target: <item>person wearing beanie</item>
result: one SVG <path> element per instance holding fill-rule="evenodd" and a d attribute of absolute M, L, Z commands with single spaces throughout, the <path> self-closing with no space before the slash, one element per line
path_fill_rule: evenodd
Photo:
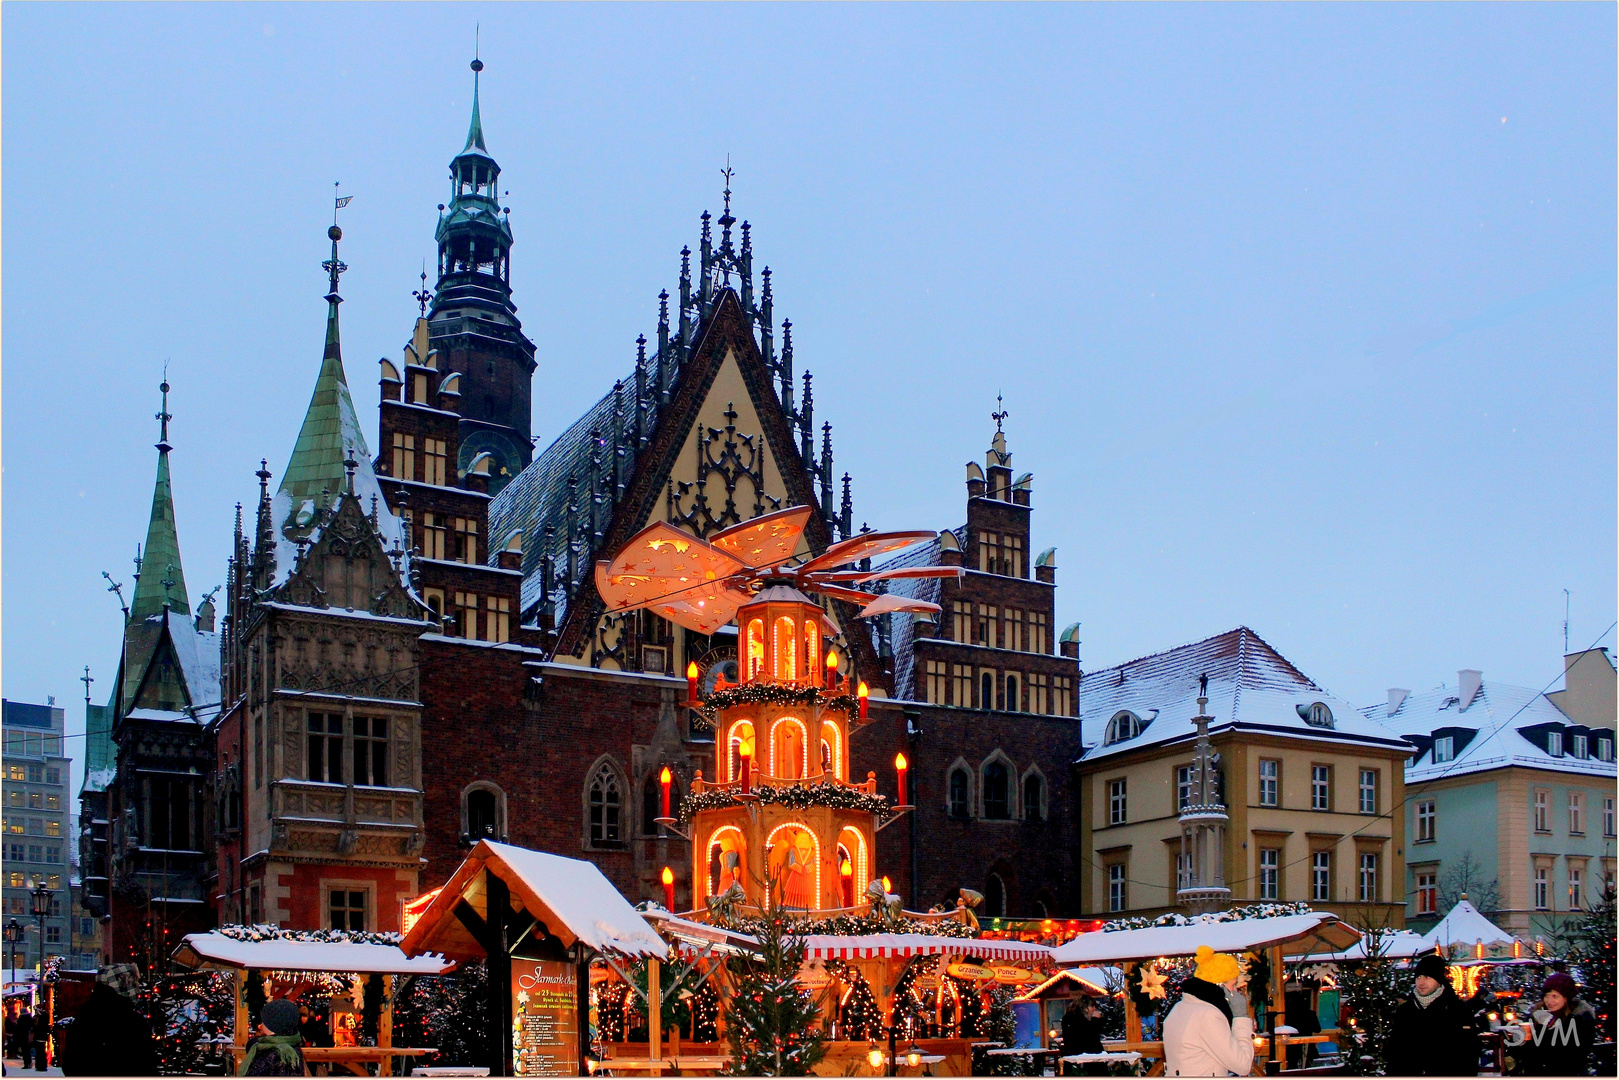
<path fill-rule="evenodd" d="M 1163 1030 L 1166 1076 L 1208 1076 L 1247 1075 L 1252 1068 L 1254 1021 L 1248 1014 L 1248 1001 L 1238 988 L 1240 965 L 1233 955 L 1217 953 L 1207 945 L 1197 947 L 1195 974 L 1180 985 L 1182 995 L 1165 1020 Z"/>
<path fill-rule="evenodd" d="M 1580 999 L 1573 978 L 1565 972 L 1556 972 L 1547 978 L 1543 986 L 1541 1006 L 1532 1012 L 1530 1038 L 1519 1052 L 1527 1075 L 1554 1076 L 1582 1076 L 1588 1074 L 1590 1053 L 1596 1040 L 1596 1014 L 1592 1006 Z"/>
<path fill-rule="evenodd" d="M 260 1014 L 259 1034 L 248 1042 L 242 1063 L 237 1072 L 238 1076 L 300 1076 L 305 1074 L 305 1062 L 301 1051 L 302 1041 L 299 1031 L 300 1013 L 296 1003 L 286 998 L 275 998 L 265 1003 Z"/>
<path fill-rule="evenodd" d="M 1396 1010 L 1386 1043 L 1389 1075 L 1416 1076 L 1475 1076 L 1478 1072 L 1480 1049 L 1476 1019 L 1472 1009 L 1457 995 L 1448 982 L 1447 964 L 1441 956 L 1430 953 L 1420 958 L 1416 966 L 1413 992 Z"/>

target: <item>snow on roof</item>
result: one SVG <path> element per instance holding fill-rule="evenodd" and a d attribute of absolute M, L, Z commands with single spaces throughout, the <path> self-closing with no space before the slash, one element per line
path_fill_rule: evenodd
<path fill-rule="evenodd" d="M 1457 902 L 1440 922 L 1422 936 L 1424 951 L 1436 948 L 1446 952 L 1453 943 L 1470 947 L 1481 942 L 1484 946 L 1512 944 L 1515 938 L 1498 927 L 1481 913 L 1468 901 L 1464 899 Z"/>
<path fill-rule="evenodd" d="M 184 711 L 175 711 L 144 708 L 136 708 L 128 711 L 126 719 L 139 721 L 156 722 L 195 722 L 194 716 Z"/>
<path fill-rule="evenodd" d="M 1408 959 L 1429 951 L 1431 947 L 1423 944 L 1423 935 L 1411 930 L 1384 930 L 1379 932 L 1381 936 L 1379 955 L 1391 959 Z M 1366 959 L 1368 947 L 1372 932 L 1368 931 L 1363 934 L 1360 941 L 1347 949 L 1315 951 L 1303 956 L 1288 953 L 1288 959 L 1304 962 L 1334 962 Z"/>
<path fill-rule="evenodd" d="M 1191 956 L 1204 944 L 1221 953 L 1253 950 L 1277 945 L 1298 944 L 1308 951 L 1321 947 L 1349 947 L 1360 938 L 1358 932 L 1327 912 L 1312 912 L 1270 918 L 1206 921 L 1204 916 L 1190 917 L 1185 924 L 1083 934 L 1053 951 L 1053 961 L 1067 968 L 1153 958 Z"/>
<path fill-rule="evenodd" d="M 1011 940 L 978 939 L 915 934 L 870 934 L 866 935 L 809 935 L 805 937 L 808 959 L 855 959 L 941 955 L 969 955 L 995 960 L 1009 960 L 1036 963 L 1051 961 L 1054 952 L 1050 947 L 1034 943 Z"/>
<path fill-rule="evenodd" d="M 1192 717 L 1198 713 L 1199 677 L 1207 674 L 1211 734 L 1234 729 L 1256 730 L 1286 737 L 1335 740 L 1399 747 L 1405 745 L 1399 737 L 1361 715 L 1351 704 L 1325 691 L 1246 626 L 1222 634 L 1112 667 L 1083 674 L 1080 688 L 1081 732 L 1082 762 L 1193 737 Z M 1140 723 L 1139 735 L 1107 745 L 1105 741 L 1110 721 L 1124 711 L 1133 714 Z M 1313 726 L 1303 716 L 1317 703 L 1330 710 L 1331 727 Z"/>
<path fill-rule="evenodd" d="M 188 697 L 193 708 L 220 703 L 222 694 L 220 641 L 217 633 L 197 630 L 191 619 L 171 613 L 169 624 L 170 637 L 185 680 Z"/>
<path fill-rule="evenodd" d="M 1544 725 L 1579 729 L 1541 691 L 1480 678 L 1480 688 L 1464 709 L 1458 690 L 1443 684 L 1429 691 L 1408 695 L 1391 714 L 1386 702 L 1362 709 L 1363 715 L 1400 735 L 1412 737 L 1417 750 L 1406 771 L 1406 784 L 1511 766 L 1517 766 L 1613 778 L 1616 774 L 1616 762 L 1599 760 L 1593 740 L 1588 743 L 1588 758 L 1573 758 L 1571 741 L 1565 738 L 1562 756 L 1551 755 L 1542 740 L 1532 741 L 1524 731 Z M 1455 758 L 1446 762 L 1433 762 L 1432 742 L 1435 732 L 1451 728 Z"/>
<path fill-rule="evenodd" d="M 464 945 L 472 956 L 480 949 L 462 929 L 452 911 L 465 896 L 475 909 L 485 901 L 484 872 L 498 876 L 530 913 L 567 944 L 576 939 L 598 952 L 665 958 L 669 947 L 593 863 L 483 839 L 478 843 L 405 936 L 403 947 L 410 954 L 437 947 L 456 957 Z"/>
<path fill-rule="evenodd" d="M 273 939 L 257 941 L 241 940 L 216 932 L 187 935 L 175 952 L 175 959 L 188 967 L 212 966 L 264 970 L 313 971 L 437 975 L 452 970 L 454 964 L 433 953 L 410 958 L 396 945 Z"/>

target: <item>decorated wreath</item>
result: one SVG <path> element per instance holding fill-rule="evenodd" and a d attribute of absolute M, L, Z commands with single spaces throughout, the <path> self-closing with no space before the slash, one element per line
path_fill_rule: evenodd
<path fill-rule="evenodd" d="M 802 810 L 814 807 L 825 807 L 879 814 L 885 813 L 890 809 L 888 800 L 883 796 L 871 794 L 854 787 L 831 782 L 807 785 L 755 785 L 751 790 L 761 804 L 779 806 L 794 810 Z M 682 824 L 689 824 L 696 813 L 703 810 L 718 809 L 735 805 L 733 790 L 721 788 L 695 793 L 682 800 L 680 812 Z"/>
<path fill-rule="evenodd" d="M 795 686 L 762 682 L 754 682 L 740 686 L 714 691 L 706 697 L 696 711 L 702 726 L 712 727 L 720 711 L 732 707 L 769 704 L 817 707 L 824 710 L 842 710 L 852 722 L 859 718 L 859 699 L 851 694 L 825 696 L 821 690 L 813 686 Z"/>
<path fill-rule="evenodd" d="M 1138 1015 L 1151 1016 L 1168 997 L 1170 976 L 1159 969 L 1157 962 L 1153 961 L 1137 965 L 1125 976 L 1125 987 L 1134 1005 Z"/>

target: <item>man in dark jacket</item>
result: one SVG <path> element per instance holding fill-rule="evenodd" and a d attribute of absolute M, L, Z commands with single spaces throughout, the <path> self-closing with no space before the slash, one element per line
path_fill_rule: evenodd
<path fill-rule="evenodd" d="M 299 1029 L 300 1018 L 298 1006 L 289 999 L 277 998 L 267 1001 L 260 1012 L 260 1033 L 249 1041 L 237 1075 L 256 1076 L 302 1076 L 306 1072 Z"/>
<path fill-rule="evenodd" d="M 1102 1021 L 1099 1007 L 1093 998 L 1082 997 L 1070 1003 L 1062 1018 L 1061 1026 L 1062 1052 L 1064 1056 L 1102 1052 Z M 1071 1063 L 1065 1063 L 1066 1067 L 1058 1071 L 1064 1073 L 1078 1072 L 1083 1075 L 1092 1075 L 1093 1065 L 1077 1068 Z"/>
<path fill-rule="evenodd" d="M 155 1041 L 147 1021 L 129 1000 L 105 983 L 98 982 L 67 1028 L 60 1063 L 63 1074 L 69 1076 L 148 1076 L 157 1074 L 158 1064 Z"/>
<path fill-rule="evenodd" d="M 1396 1009 L 1387 1044 L 1389 1075 L 1414 1076 L 1476 1076 L 1478 1071 L 1479 1039 L 1472 1008 L 1460 999 L 1448 983 L 1446 965 L 1441 957 L 1430 954 L 1419 959 L 1413 993 Z"/>

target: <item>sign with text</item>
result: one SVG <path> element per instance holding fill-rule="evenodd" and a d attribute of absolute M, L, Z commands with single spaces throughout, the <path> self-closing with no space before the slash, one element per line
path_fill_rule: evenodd
<path fill-rule="evenodd" d="M 579 1045 L 577 967 L 573 962 L 532 960 L 514 957 L 511 962 L 513 1064 L 516 1076 L 579 1076 Z"/>

